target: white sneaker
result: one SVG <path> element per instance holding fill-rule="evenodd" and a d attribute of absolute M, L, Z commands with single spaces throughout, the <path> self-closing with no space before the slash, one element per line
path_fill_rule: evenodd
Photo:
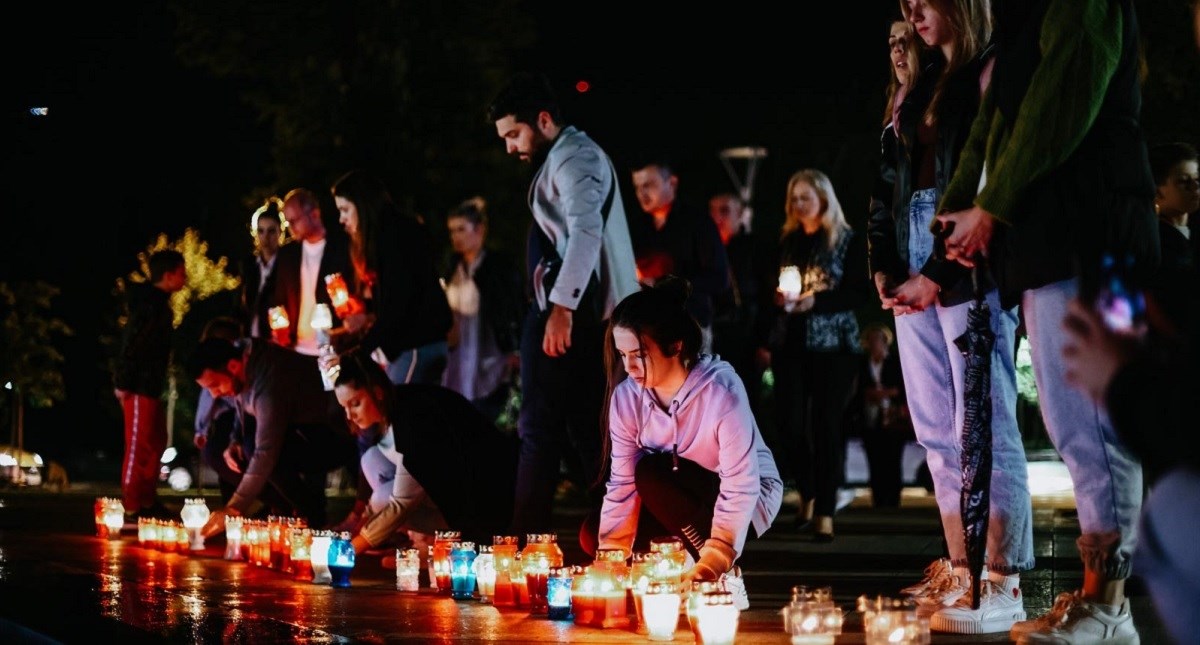
<path fill-rule="evenodd" d="M 960 597 L 954 605 L 938 609 L 929 617 L 931 630 L 960 634 L 983 634 L 1007 632 L 1017 623 L 1026 619 L 1020 587 L 1015 584 L 1008 588 L 989 579 L 984 579 L 981 584 L 979 609 L 973 609 L 970 595 L 966 594 Z"/>
<path fill-rule="evenodd" d="M 969 592 L 969 580 L 959 578 L 947 558 L 940 558 L 926 567 L 924 579 L 918 583 L 905 588 L 900 591 L 916 602 L 916 612 L 919 618 L 928 618 L 938 610 L 952 605 Z"/>
<path fill-rule="evenodd" d="M 746 611 L 749 607 L 748 595 L 745 585 L 740 566 L 735 565 L 731 570 L 722 576 L 721 581 L 724 584 L 725 590 L 732 594 L 734 606 L 740 611 Z"/>
<path fill-rule="evenodd" d="M 1095 643 L 1127 645 L 1139 645 L 1140 637 L 1133 622 L 1128 599 L 1124 600 L 1119 608 L 1115 611 L 1106 605 L 1085 601 L 1077 591 L 1073 593 L 1062 593 L 1057 597 L 1052 610 L 1040 618 L 1015 624 L 1010 632 L 1010 638 L 1019 643 L 1045 643 L 1066 645 L 1080 643 Z"/>

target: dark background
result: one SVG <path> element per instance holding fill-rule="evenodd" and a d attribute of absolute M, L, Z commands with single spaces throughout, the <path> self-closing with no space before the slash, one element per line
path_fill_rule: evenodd
<path fill-rule="evenodd" d="M 114 282 L 136 267 L 136 256 L 162 232 L 174 238 L 194 227 L 210 245 L 209 256 L 236 262 L 251 251 L 248 216 L 264 196 L 304 185 L 326 198 L 332 181 L 352 167 L 366 167 L 383 177 L 403 205 L 424 216 L 439 243 L 446 244 L 443 214 L 463 198 L 479 193 L 491 201 L 492 243 L 520 254 L 529 215 L 523 201 L 531 168 L 503 156 L 503 145 L 483 116 L 486 103 L 510 72 L 525 68 L 546 71 L 559 91 L 569 119 L 603 145 L 617 165 L 628 212 L 639 212 L 629 184 L 628 163 L 645 153 L 664 152 L 677 162 L 683 199 L 701 207 L 710 194 L 734 188 L 717 156 L 722 147 L 754 145 L 768 148 L 754 186 L 755 230 L 768 236 L 779 228 L 787 177 L 799 168 L 814 167 L 829 173 L 852 226 L 864 227 L 888 75 L 886 33 L 899 5 L 886 1 L 830 3 L 719 3 L 711 10 L 692 4 L 613 2 L 587 5 L 531 0 L 413 2 L 396 0 L 328 2 L 142 0 L 96 7 L 54 2 L 27 5 L 3 26 L 6 70 L 0 283 L 39 279 L 61 288 L 53 309 L 76 333 L 62 340 L 67 398 L 50 409 L 27 412 L 26 445 L 85 477 L 94 464 L 120 460 L 121 418 L 112 396 L 104 340 L 116 331 Z M 1195 117 L 1200 80 L 1187 0 L 1139 2 L 1147 49 L 1146 128 L 1150 139 L 1200 140 Z M 340 233 L 331 199 L 325 209 L 326 226 Z M 224 305 L 215 301 L 192 311 L 200 317 Z M 28 109 L 45 106 L 50 114 L 36 117 Z M 7 406 L 0 441 L 8 441 Z M 581 79 L 591 86 L 584 94 L 573 89 Z"/>

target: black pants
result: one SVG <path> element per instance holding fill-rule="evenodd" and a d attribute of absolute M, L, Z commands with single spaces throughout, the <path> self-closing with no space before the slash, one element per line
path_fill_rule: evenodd
<path fill-rule="evenodd" d="M 902 462 L 903 452 L 909 436 L 899 430 L 878 426 L 873 428 L 863 427 L 861 431 L 863 446 L 868 465 L 869 481 L 874 507 L 899 507 L 903 484 L 902 473 Z"/>
<path fill-rule="evenodd" d="M 326 481 L 328 472 L 341 466 L 346 460 L 347 451 L 355 451 L 354 443 L 346 435 L 335 431 L 324 424 L 290 426 L 285 436 L 278 460 L 259 497 L 272 514 L 302 517 L 313 527 L 327 526 Z M 247 459 L 253 454 L 254 442 L 251 433 L 243 446 Z M 233 473 L 236 479 L 235 485 L 241 482 L 241 474 Z M 241 464 L 243 472 L 248 464 Z"/>
<path fill-rule="evenodd" d="M 600 421 L 605 389 L 603 358 L 603 326 L 587 313 L 591 310 L 582 301 L 573 318 L 570 349 L 556 359 L 546 355 L 542 348 L 546 317 L 534 308 L 526 318 L 521 345 L 521 375 L 522 397 L 518 428 L 520 442 L 514 514 L 511 527 L 515 534 L 539 533 L 551 531 L 553 501 L 560 477 L 560 465 L 564 459 L 577 467 L 572 478 L 581 490 L 590 490 L 599 480 L 601 452 L 601 432 Z"/>
<path fill-rule="evenodd" d="M 720 476 L 691 461 L 680 458 L 678 471 L 672 471 L 673 462 L 670 453 L 654 453 L 642 457 L 635 468 L 635 483 L 641 503 L 641 507 L 633 550 L 639 552 L 649 551 L 650 540 L 664 536 L 674 536 L 680 538 L 694 558 L 699 559 L 699 549 L 711 535 L 713 513 L 720 486 Z M 586 517 L 580 531 L 580 544 L 585 553 L 593 557 L 598 544 L 600 511 L 597 507 Z"/>
<path fill-rule="evenodd" d="M 844 427 L 845 413 L 853 393 L 859 361 L 857 355 L 846 353 L 809 351 L 797 356 L 778 354 L 773 357 L 772 368 L 775 377 L 774 394 L 777 417 L 776 431 L 783 450 L 783 466 L 795 481 L 799 493 L 804 500 L 814 500 L 814 515 L 832 516 L 836 509 L 837 493 L 844 480 L 845 464 L 845 444 Z"/>

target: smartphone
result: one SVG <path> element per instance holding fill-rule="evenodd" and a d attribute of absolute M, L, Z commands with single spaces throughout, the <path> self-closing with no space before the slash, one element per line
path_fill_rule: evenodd
<path fill-rule="evenodd" d="M 1132 257 L 1118 258 L 1106 253 L 1101 259 L 1100 280 L 1093 304 L 1108 329 L 1116 333 L 1131 334 L 1137 333 L 1144 328 L 1146 309 L 1144 294 L 1136 284 L 1133 275 Z"/>

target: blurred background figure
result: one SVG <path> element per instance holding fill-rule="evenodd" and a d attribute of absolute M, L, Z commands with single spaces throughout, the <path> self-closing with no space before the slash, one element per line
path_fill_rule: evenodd
<path fill-rule="evenodd" d="M 1196 148 L 1182 141 L 1154 145 L 1149 151 L 1151 169 L 1155 184 L 1155 210 L 1158 216 L 1162 263 L 1156 282 L 1149 299 L 1156 330 L 1172 336 L 1178 336 L 1188 329 L 1187 306 L 1190 296 L 1197 288 L 1193 268 L 1200 253 L 1200 237 L 1195 236 L 1189 216 L 1200 209 L 1200 183 L 1198 179 L 1198 157 Z"/>
<path fill-rule="evenodd" d="M 240 267 L 241 285 L 238 313 L 242 328 L 252 337 L 263 337 L 271 335 L 267 313 L 273 303 L 275 279 L 274 270 L 279 250 L 285 241 L 286 221 L 283 216 L 283 201 L 275 195 L 269 197 L 252 213 L 249 226 L 254 248 L 251 254 L 243 259 Z"/>
<path fill-rule="evenodd" d="M 715 225 L 726 253 L 729 278 L 729 287 L 714 298 L 713 331 L 713 352 L 731 364 L 743 381 L 753 410 L 758 417 L 763 370 L 756 366 L 754 356 L 753 324 L 758 312 L 759 264 L 761 260 L 761 251 L 750 231 L 749 210 L 738 196 L 729 191 L 712 196 L 709 201 L 709 214 Z"/>
<path fill-rule="evenodd" d="M 854 388 L 854 379 L 859 361 L 859 327 L 854 310 L 866 303 L 872 292 L 866 268 L 866 237 L 850 229 L 829 177 L 817 170 L 807 169 L 794 173 L 787 184 L 785 214 L 775 262 L 763 277 L 761 313 L 757 329 L 757 358 L 761 367 L 769 364 L 775 377 L 774 394 L 777 430 L 783 450 L 779 465 L 793 478 L 801 498 L 796 524 L 813 530 L 816 541 L 831 542 L 838 492 L 844 478 L 844 416 Z M 786 267 L 794 267 L 802 278 L 802 289 L 787 293 L 776 281 Z"/>
<path fill-rule="evenodd" d="M 714 300 L 729 288 L 729 270 L 724 246 L 713 222 L 696 209 L 689 208 L 678 199 L 679 178 L 668 160 L 661 158 L 646 159 L 633 165 L 632 182 L 642 213 L 630 216 L 629 226 L 637 267 L 639 282 L 651 286 L 666 275 L 673 275 L 686 279 L 693 287 L 687 303 L 688 310 L 700 325 L 702 333 L 701 353 L 712 352 Z"/>
<path fill-rule="evenodd" d="M 851 433 L 861 438 L 867 460 L 872 500 L 875 507 L 899 508 L 903 484 L 902 459 L 906 444 L 915 439 L 907 407 L 899 354 L 893 351 L 894 333 L 887 325 L 876 323 L 865 327 L 860 336 L 864 352 L 859 366 L 855 393 L 848 411 Z"/>
<path fill-rule="evenodd" d="M 520 325 L 526 308 L 521 269 L 505 252 L 486 247 L 488 228 L 487 202 L 477 196 L 465 200 L 449 212 L 447 223 L 452 251 L 443 279 L 454 323 L 450 333 L 447 366 L 441 383 L 466 397 L 490 419 L 495 420 L 504 407 L 510 384 L 519 370 Z"/>

